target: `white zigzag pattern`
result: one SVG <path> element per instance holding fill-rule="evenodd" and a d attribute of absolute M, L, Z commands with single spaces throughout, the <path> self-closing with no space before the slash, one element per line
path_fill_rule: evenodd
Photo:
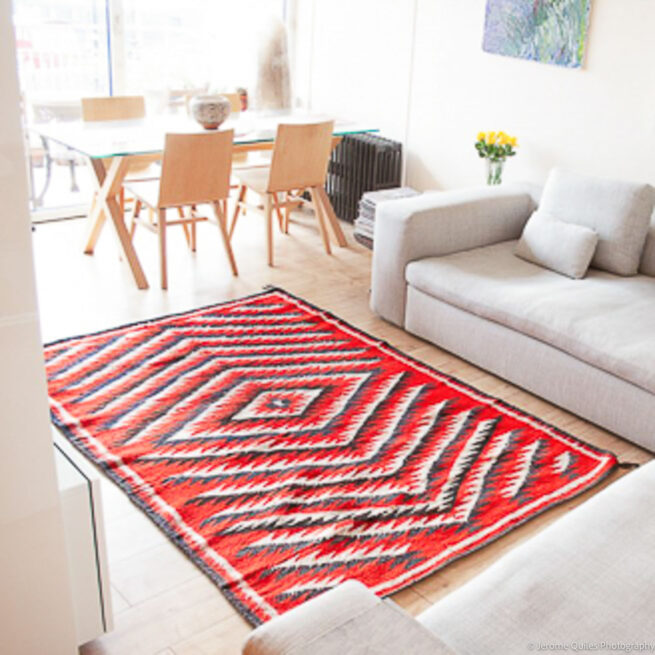
<path fill-rule="evenodd" d="M 238 487 L 224 487 L 220 485 L 213 489 L 203 493 L 200 497 L 215 498 L 282 489 L 289 485 L 314 487 L 319 484 L 351 482 L 370 479 L 371 475 L 369 470 L 363 472 L 341 474 L 337 472 L 327 471 L 319 476 L 300 475 L 289 477 L 278 483 L 266 483 L 262 485 L 242 485 Z M 387 426 L 369 441 L 373 449 L 359 458 L 345 457 L 328 458 L 316 461 L 312 460 L 306 463 L 314 465 L 353 464 L 366 464 L 373 457 L 388 443 L 408 409 L 422 389 L 422 385 L 406 391 Z M 263 466 L 255 467 L 244 466 L 235 468 L 217 467 L 198 467 L 181 474 L 171 476 L 171 479 L 180 478 L 200 479 L 215 476 L 218 470 L 220 474 L 233 475 L 242 471 L 271 471 L 276 472 L 288 470 L 289 466 L 298 466 L 297 460 L 290 459 L 287 466 L 276 468 Z M 401 469 L 404 464 L 406 454 L 412 451 L 426 436 L 433 421 L 426 421 L 420 432 L 404 445 L 403 449 L 393 457 L 376 467 L 376 475 L 391 475 Z M 435 418 L 446 403 L 445 401 L 428 410 L 429 417 Z M 455 421 L 458 426 L 462 421 Z M 465 414 L 471 413 L 468 409 Z"/>
<path fill-rule="evenodd" d="M 509 477 L 509 482 L 500 493 L 505 497 L 512 498 L 517 495 L 525 483 L 532 466 L 533 461 L 542 441 L 538 439 L 533 442 L 522 449 L 518 456 L 515 471 Z"/>
<path fill-rule="evenodd" d="M 386 548 L 381 546 L 375 547 L 362 547 L 352 546 L 340 552 L 338 556 L 332 555 L 319 555 L 313 552 L 305 556 L 297 556 L 288 559 L 272 568 L 275 570 L 294 569 L 303 567 L 314 568 L 326 565 L 345 564 L 352 563 L 369 559 L 380 559 L 385 558 L 400 557 L 406 554 L 411 548 L 411 543 L 406 543 L 405 545 Z"/>
<path fill-rule="evenodd" d="M 207 387 L 221 388 L 221 384 L 223 380 L 239 374 L 252 377 L 252 369 L 248 367 L 233 367 L 207 379 L 202 385 L 197 386 L 192 394 L 185 395 L 181 394 L 180 400 L 169 407 L 164 414 L 155 421 L 144 427 L 142 431 L 136 433 L 124 443 L 132 443 L 137 440 L 146 438 L 151 434 L 157 435 L 161 424 L 168 420 L 169 415 L 179 410 L 181 406 L 193 406 L 197 398 L 206 392 Z M 126 413 L 114 426 L 116 428 L 123 427 L 127 428 L 135 421 L 139 413 L 146 415 L 155 407 L 161 405 L 161 397 L 153 397 L 141 403 L 131 411 Z M 182 376 L 167 389 L 167 394 L 174 395 L 176 391 L 182 391 L 189 385 L 189 379 L 199 375 L 206 369 L 211 369 L 215 364 L 211 360 L 196 369 Z M 292 370 L 307 369 L 312 370 L 321 369 L 332 370 L 340 361 L 328 361 L 293 365 Z M 171 441 L 177 440 L 196 439 L 199 435 L 191 433 L 189 426 L 185 426 L 171 438 Z M 257 369 L 258 373 L 269 371 L 273 374 L 277 372 L 274 367 L 258 365 Z M 313 375 L 298 375 L 294 380 L 306 382 Z M 286 426 L 278 430 L 264 430 L 263 433 L 287 432 Z M 236 433 L 224 430 L 211 434 L 215 436 L 220 434 L 231 435 Z M 351 378 L 360 374 L 356 374 L 345 371 L 342 376 Z M 350 360 L 343 360 L 343 364 L 349 364 Z M 252 430 L 246 434 L 254 434 L 257 430 Z M 368 363 L 375 363 L 376 360 L 368 360 Z M 364 363 L 362 359 L 358 361 Z"/>
<path fill-rule="evenodd" d="M 192 346 L 198 336 L 187 328 L 169 328 L 142 342 L 135 348 L 130 349 L 129 341 L 141 341 L 142 335 L 138 332 L 123 334 L 102 353 L 109 361 L 97 371 L 86 376 L 77 384 L 70 385 L 70 390 L 90 384 L 101 379 L 109 373 L 120 373 L 124 368 L 126 362 L 130 363 L 146 357 L 151 350 L 156 350 L 161 342 L 165 342 L 176 336 L 184 337 L 174 348 L 178 348 L 183 341 Z M 269 331 L 271 336 L 276 335 L 280 336 L 280 332 L 300 327 L 313 327 L 314 323 L 306 322 L 300 322 L 293 324 L 286 323 L 276 324 L 266 324 L 265 328 L 254 331 L 259 339 L 270 338 L 264 335 Z M 218 328 L 210 328 L 201 331 L 206 338 L 208 333 L 215 332 L 217 336 L 209 338 L 221 341 L 229 339 L 237 339 L 240 344 L 254 337 L 241 334 L 235 337 L 224 337 L 225 331 L 243 332 L 243 328 L 237 327 L 222 326 Z M 82 359 L 78 364 L 66 371 L 64 377 L 72 377 L 88 365 Z M 309 334 L 305 332 L 303 336 Z"/>
<path fill-rule="evenodd" d="M 411 529 L 441 526 L 467 522 L 483 490 L 486 476 L 507 447 L 514 432 L 508 432 L 493 438 L 487 454 L 480 457 L 478 461 L 479 471 L 473 473 L 470 479 L 461 485 L 465 490 L 463 494 L 464 498 L 447 514 L 440 514 L 436 517 L 426 516 L 409 517 L 402 519 L 400 525 L 393 522 L 389 525 L 362 526 L 351 530 L 345 529 L 343 523 L 339 523 L 338 535 L 346 537 L 379 535 L 405 531 Z M 381 522 L 393 518 L 394 514 L 405 511 L 420 514 L 438 513 L 442 511 L 443 500 L 439 498 L 431 502 L 408 504 L 395 504 L 389 507 L 369 507 L 360 509 L 332 510 L 321 512 L 305 512 L 287 513 L 281 516 L 269 516 L 239 521 L 237 532 L 247 529 L 272 528 L 278 529 L 291 528 L 306 521 L 315 520 L 325 522 L 351 521 L 358 518 L 374 519 Z M 479 434 L 476 432 L 468 439 L 468 443 L 479 440 Z"/>

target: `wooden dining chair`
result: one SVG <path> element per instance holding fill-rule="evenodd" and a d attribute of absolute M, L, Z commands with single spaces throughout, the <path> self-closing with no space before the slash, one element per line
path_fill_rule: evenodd
<path fill-rule="evenodd" d="M 237 114 L 241 112 L 241 101 L 238 93 L 222 93 L 221 95 L 225 96 L 229 100 L 230 104 L 231 113 L 232 115 Z"/>
<path fill-rule="evenodd" d="M 239 275 L 227 231 L 226 203 L 229 192 L 234 133 L 230 130 L 200 134 L 167 134 L 165 143 L 160 180 L 155 180 L 125 183 L 126 188 L 136 197 L 131 219 L 130 232 L 132 237 L 138 224 L 158 234 L 161 272 L 161 288 L 167 289 L 166 229 L 172 225 L 182 225 L 190 248 L 195 251 L 196 239 L 196 223 L 211 220 L 217 224 L 233 274 Z M 151 222 L 140 217 L 142 206 L 150 207 L 156 214 L 156 222 Z M 213 208 L 213 217 L 199 215 L 197 205 L 208 204 Z M 167 209 L 177 209 L 177 217 L 169 221 L 167 216 Z"/>
<path fill-rule="evenodd" d="M 81 99 L 82 113 L 82 119 L 86 122 L 139 119 L 145 117 L 146 113 L 145 104 L 145 98 L 142 96 L 106 96 L 102 97 L 86 97 Z"/>
<path fill-rule="evenodd" d="M 82 119 L 85 122 L 113 121 L 122 120 L 133 120 L 144 118 L 146 114 L 145 100 L 144 96 L 105 96 L 101 97 L 86 97 L 81 99 Z M 161 172 L 152 155 L 147 155 L 139 158 L 135 157 L 130 162 L 126 179 L 130 181 L 149 179 L 156 179 Z M 119 198 L 119 204 L 123 213 L 125 212 L 126 200 L 123 190 Z M 112 160 L 102 160 L 107 168 Z"/>
<path fill-rule="evenodd" d="M 340 246 L 346 243 L 324 189 L 328 163 L 332 147 L 333 120 L 320 123 L 300 124 L 282 124 L 278 126 L 272 159 L 270 167 L 262 167 L 234 171 L 239 183 L 239 190 L 229 232 L 231 238 L 242 209 L 247 206 L 245 199 L 246 190 L 250 189 L 262 196 L 266 223 L 268 265 L 272 266 L 274 262 L 273 247 L 273 211 L 275 210 L 281 230 L 287 234 L 290 209 L 304 202 L 300 195 L 305 191 L 309 191 L 320 232 L 326 252 L 331 255 L 330 238 L 327 227 L 330 223 Z"/>

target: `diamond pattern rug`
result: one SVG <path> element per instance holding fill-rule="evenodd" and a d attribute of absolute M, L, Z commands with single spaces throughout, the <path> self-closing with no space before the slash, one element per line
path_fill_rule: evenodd
<path fill-rule="evenodd" d="M 68 438 L 115 481 L 218 586 L 240 612 L 256 625 L 350 578 L 359 579 L 380 595 L 389 595 L 482 546 L 543 511 L 592 487 L 616 465 L 616 458 L 410 358 L 327 313 L 276 288 L 244 299 L 50 344 L 45 349 L 52 419 Z"/>

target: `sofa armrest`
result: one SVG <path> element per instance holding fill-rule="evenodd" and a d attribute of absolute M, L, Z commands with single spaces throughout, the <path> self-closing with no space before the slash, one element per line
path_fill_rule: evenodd
<path fill-rule="evenodd" d="M 518 238 L 528 218 L 536 206 L 533 196 L 534 189 L 526 185 L 508 185 L 500 187 L 489 187 L 425 194 L 415 197 L 390 201 L 380 204 L 376 216 L 372 277 L 371 307 L 380 316 L 400 326 L 404 326 L 406 290 L 405 269 L 409 262 L 431 256 L 439 256 Z"/>
<path fill-rule="evenodd" d="M 350 580 L 320 595 L 284 614 L 258 627 L 251 633 L 244 646 L 243 655 L 283 655 L 294 652 L 314 639 L 316 635 L 331 631 L 382 602 L 376 595 L 360 582 Z"/>
<path fill-rule="evenodd" d="M 397 655 L 401 653 L 411 653 L 415 655 L 455 655 L 452 651 L 433 633 L 389 600 L 382 600 L 360 582 L 348 581 L 341 585 L 299 606 L 259 627 L 251 634 L 244 647 L 244 655 L 383 655 Z"/>

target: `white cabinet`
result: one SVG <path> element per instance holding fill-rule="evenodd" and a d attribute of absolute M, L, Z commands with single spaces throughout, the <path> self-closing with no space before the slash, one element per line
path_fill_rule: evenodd
<path fill-rule="evenodd" d="M 55 456 L 64 525 L 76 623 L 78 644 L 85 643 L 111 630 L 113 626 L 110 585 L 108 576 L 99 473 L 78 453 L 58 435 L 55 444 Z"/>

